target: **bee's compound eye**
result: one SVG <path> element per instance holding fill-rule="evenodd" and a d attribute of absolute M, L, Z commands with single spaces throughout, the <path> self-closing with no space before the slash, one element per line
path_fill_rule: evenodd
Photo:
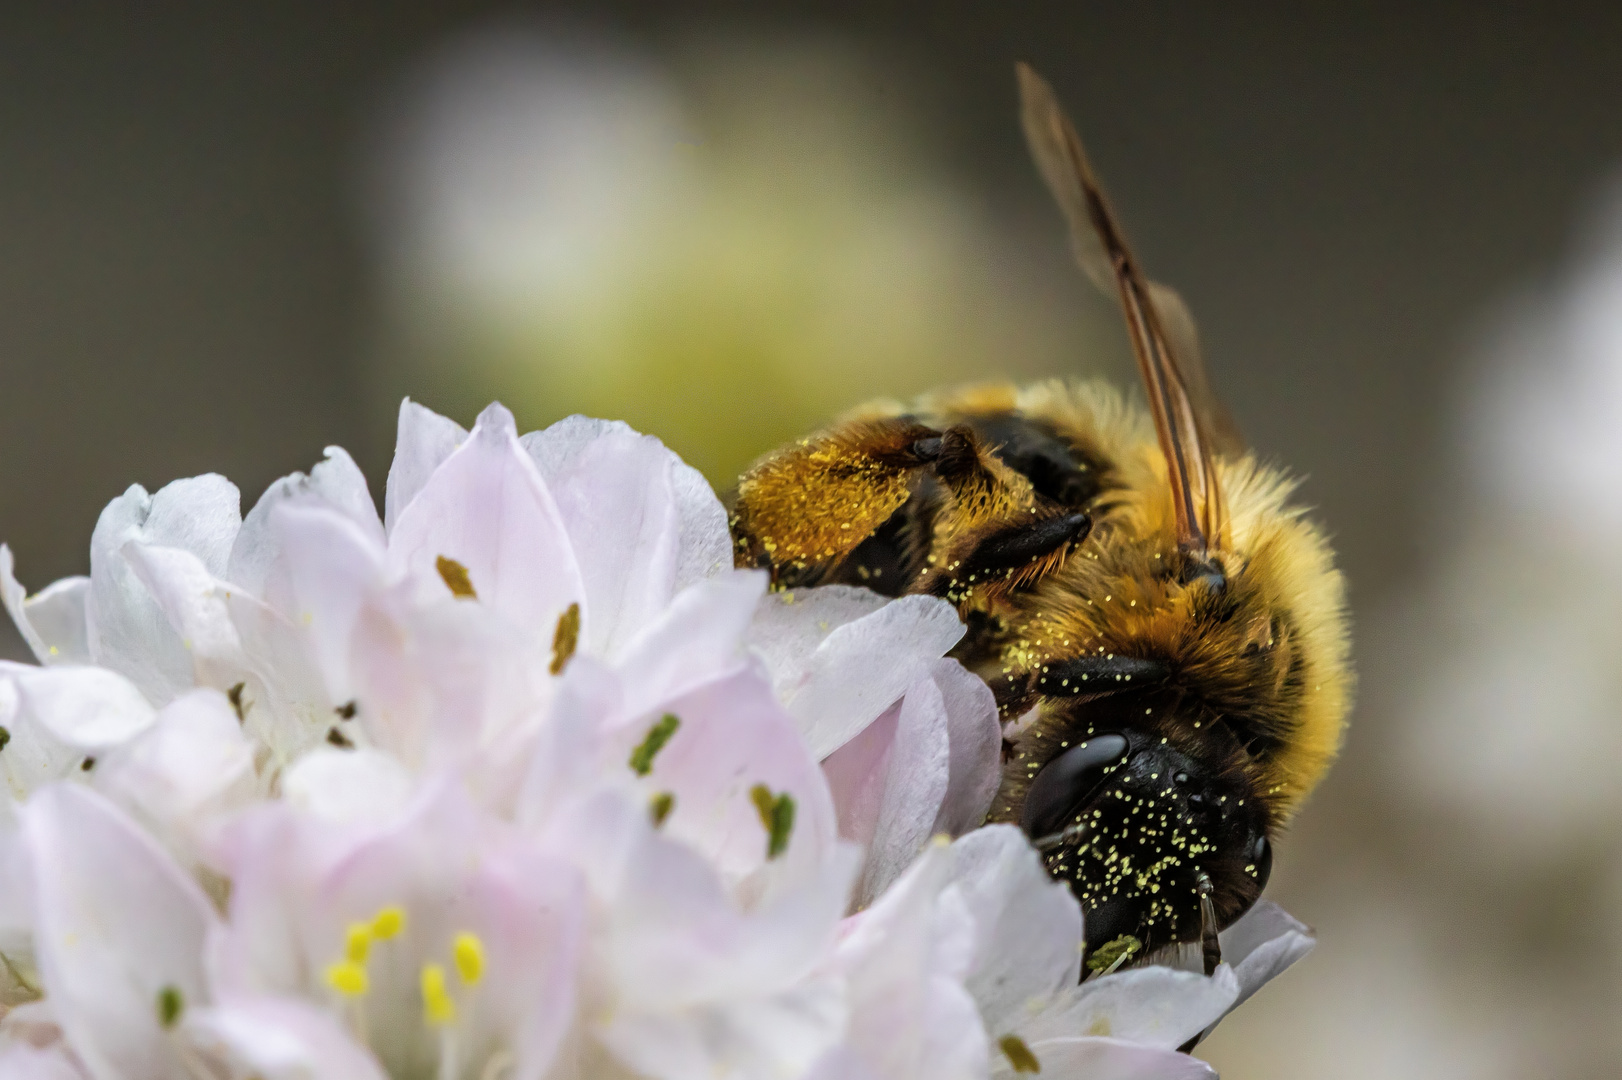
<path fill-rule="evenodd" d="M 1021 826 L 1030 837 L 1039 838 L 1062 831 L 1076 813 L 1092 799 L 1114 768 L 1126 760 L 1128 753 L 1128 740 L 1119 733 L 1097 734 L 1064 752 L 1041 769 L 1028 791 L 1021 814 Z"/>
<path fill-rule="evenodd" d="M 1252 867 L 1258 890 L 1265 888 L 1270 876 L 1272 861 L 1271 845 L 1266 835 L 1261 835 L 1256 838 L 1248 854 L 1247 866 Z"/>

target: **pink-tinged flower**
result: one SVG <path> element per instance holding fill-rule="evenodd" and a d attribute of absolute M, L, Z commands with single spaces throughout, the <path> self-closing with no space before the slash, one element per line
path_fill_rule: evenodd
<path fill-rule="evenodd" d="M 103 512 L 92 541 L 92 573 L 25 598 L 0 547 L 0 593 L 42 665 L 0 664 L 0 1001 L 0 1076 L 361 1080 L 642 1077 L 672 1080 L 983 1078 L 1021 1070 L 1095 1079 L 1209 1076 L 1205 1065 L 1177 1051 L 1311 946 L 1310 934 L 1271 905 L 1260 905 L 1222 937 L 1229 962 L 1212 977 L 1155 965 L 1081 978 L 1082 912 L 1014 828 L 978 828 L 998 785 L 1001 733 L 991 691 L 947 654 L 964 630 L 946 602 L 837 587 L 767 593 L 764 573 L 733 570 L 724 509 L 703 480 L 660 444 L 623 426 L 575 417 L 523 437 L 500 405 L 485 410 L 471 432 L 407 401 L 380 519 L 355 463 L 336 447 L 309 473 L 280 480 L 240 519 L 235 488 L 216 476 L 126 492 Z"/>

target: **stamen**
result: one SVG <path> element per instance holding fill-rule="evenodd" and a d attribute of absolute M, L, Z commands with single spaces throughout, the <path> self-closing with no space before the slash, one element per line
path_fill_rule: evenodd
<path fill-rule="evenodd" d="M 674 713 L 666 713 L 650 730 L 642 742 L 633 750 L 629 760 L 630 767 L 638 776 L 647 776 L 651 771 L 655 757 L 680 727 L 680 719 Z"/>
<path fill-rule="evenodd" d="M 478 936 L 470 932 L 457 933 L 453 941 L 453 956 L 458 972 L 464 983 L 474 985 L 480 980 L 484 968 L 485 958 L 482 943 Z"/>
<path fill-rule="evenodd" d="M 325 978 L 329 985 L 346 997 L 361 997 L 369 992 L 369 979 L 365 968 L 360 964 L 346 960 L 336 962 L 328 966 L 325 972 Z"/>
<path fill-rule="evenodd" d="M 247 706 L 243 697 L 246 686 L 245 682 L 238 682 L 229 688 L 227 692 L 228 701 L 232 706 L 240 722 L 245 722 Z"/>
<path fill-rule="evenodd" d="M 774 796 L 766 784 L 757 784 L 750 790 L 750 795 L 768 835 L 767 859 L 775 859 L 786 850 L 791 835 L 795 817 L 795 801 L 786 791 Z"/>
<path fill-rule="evenodd" d="M 553 657 L 549 669 L 551 674 L 559 676 L 577 649 L 580 626 L 580 604 L 573 602 L 560 618 L 555 631 L 552 649 Z"/>
<path fill-rule="evenodd" d="M 1040 1063 L 1023 1039 L 1016 1035 L 1010 1034 L 999 1039 L 998 1044 L 1016 1073 L 1040 1073 L 1041 1069 Z"/>
<path fill-rule="evenodd" d="M 436 558 L 436 568 L 443 581 L 455 597 L 462 599 L 478 599 L 465 566 L 454 560 L 442 555 Z"/>
<path fill-rule="evenodd" d="M 667 791 L 658 793 L 651 797 L 649 804 L 649 812 L 652 823 L 656 828 L 662 825 L 674 808 L 675 798 L 673 793 Z"/>
<path fill-rule="evenodd" d="M 389 940 L 402 932 L 405 926 L 406 917 L 403 909 L 395 904 L 381 909 L 373 919 L 370 928 L 371 936 L 377 940 Z"/>
<path fill-rule="evenodd" d="M 350 923 L 347 929 L 345 955 L 347 962 L 357 965 L 364 965 L 368 957 L 372 934 L 370 924 L 361 922 Z"/>
<path fill-rule="evenodd" d="M 158 1018 L 161 1026 L 165 1029 L 173 1028 L 183 1014 L 185 1003 L 181 991 L 173 985 L 165 985 L 158 993 L 156 1001 Z"/>
<path fill-rule="evenodd" d="M 454 1021 L 456 1016 L 455 1004 L 446 987 L 445 972 L 441 964 L 427 963 L 421 968 L 420 987 L 423 1000 L 425 1022 L 432 1026 L 444 1025 Z"/>

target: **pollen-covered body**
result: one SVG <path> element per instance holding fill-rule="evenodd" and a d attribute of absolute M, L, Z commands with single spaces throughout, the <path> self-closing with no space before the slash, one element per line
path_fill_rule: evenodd
<path fill-rule="evenodd" d="M 1070 880 L 1089 912 L 1089 941 L 1094 947 L 1126 934 L 1146 947 L 1200 938 L 1199 873 L 1211 879 L 1216 914 L 1224 926 L 1252 904 L 1266 876 L 1258 857 L 1319 779 L 1338 748 L 1351 690 L 1341 580 L 1322 532 L 1287 502 L 1294 481 L 1247 456 L 1215 462 L 1227 508 L 1219 555 L 1191 555 L 1177 543 L 1165 463 L 1149 417 L 1102 383 L 995 385 L 933 394 L 911 405 L 875 402 L 823 433 L 763 458 L 741 483 L 733 520 L 740 564 L 766 566 L 780 585 L 861 584 L 890 595 L 933 593 L 955 602 L 969 629 L 956 655 L 993 685 L 1007 723 L 1005 776 L 991 819 L 1022 823 L 1032 835 L 1071 830 L 1045 854 L 1054 876 Z M 1091 774 L 1096 790 L 1074 792 L 1075 806 L 1026 806 L 1033 779 L 1068 750 L 1108 732 L 1131 744 L 1122 761 Z M 817 520 L 813 507 L 859 507 L 864 494 L 882 488 L 888 511 Z"/>

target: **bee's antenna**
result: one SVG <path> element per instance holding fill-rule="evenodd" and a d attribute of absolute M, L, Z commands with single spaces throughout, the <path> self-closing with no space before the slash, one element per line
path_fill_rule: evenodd
<path fill-rule="evenodd" d="M 1084 821 L 1071 824 L 1060 832 L 1050 834 L 1032 840 L 1032 845 L 1040 852 L 1047 852 L 1062 847 L 1077 844 L 1085 837 L 1087 830 L 1087 823 Z"/>

